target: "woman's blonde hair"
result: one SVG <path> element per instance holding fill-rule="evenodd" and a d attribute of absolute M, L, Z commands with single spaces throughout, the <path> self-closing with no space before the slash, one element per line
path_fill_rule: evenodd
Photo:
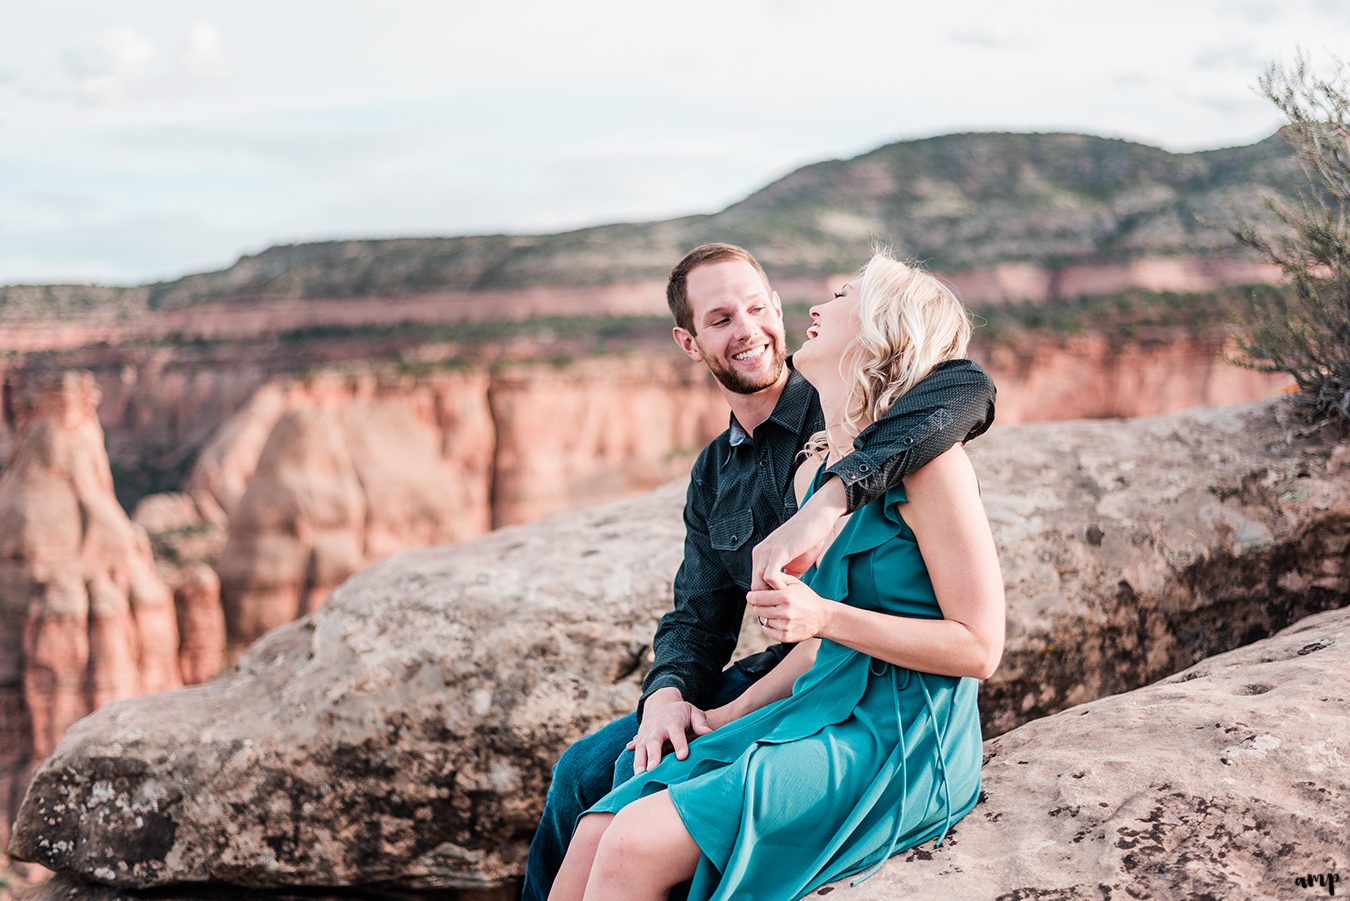
<path fill-rule="evenodd" d="M 900 398 L 942 362 L 964 357 L 972 328 L 964 307 L 951 289 L 922 268 L 896 261 L 887 250 L 878 250 L 861 270 L 857 282 L 860 298 L 858 332 L 840 359 L 840 374 L 850 389 L 843 424 L 851 441 L 866 425 L 881 418 Z M 810 437 L 803 453 L 820 457 L 829 447 L 826 430 Z"/>

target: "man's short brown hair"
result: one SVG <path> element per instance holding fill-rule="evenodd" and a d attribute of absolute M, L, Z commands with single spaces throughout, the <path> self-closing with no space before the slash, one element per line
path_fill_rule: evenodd
<path fill-rule="evenodd" d="M 692 334 L 696 334 L 687 294 L 687 278 L 690 272 L 699 266 L 733 260 L 739 260 L 752 266 L 764 282 L 767 291 L 772 290 L 766 273 L 757 260 L 745 249 L 736 245 L 724 243 L 707 243 L 699 246 L 690 251 L 671 271 L 667 287 L 667 299 L 670 310 L 677 325 Z"/>

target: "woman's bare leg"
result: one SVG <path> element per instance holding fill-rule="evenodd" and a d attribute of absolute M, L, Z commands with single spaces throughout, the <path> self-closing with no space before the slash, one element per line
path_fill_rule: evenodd
<path fill-rule="evenodd" d="M 663 790 L 634 802 L 623 808 L 601 836 L 584 894 L 585 901 L 665 901 L 671 888 L 694 877 L 701 850 L 692 839 L 670 800 L 668 792 Z"/>
<path fill-rule="evenodd" d="M 550 901 L 579 901 L 583 898 L 598 846 L 607 829 L 615 819 L 615 815 L 596 813 L 583 816 L 578 823 L 548 897 Z"/>

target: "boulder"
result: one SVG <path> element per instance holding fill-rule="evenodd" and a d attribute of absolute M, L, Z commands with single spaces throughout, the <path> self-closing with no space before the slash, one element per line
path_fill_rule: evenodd
<path fill-rule="evenodd" d="M 76 725 L 34 779 L 16 825 L 12 852 L 84 878 L 129 887 L 209 880 L 251 886 L 495 887 L 519 875 L 555 757 L 570 741 L 634 705 L 656 621 L 666 609 L 680 550 L 682 485 L 675 483 L 636 500 L 509 529 L 454 547 L 405 551 L 345 581 L 319 611 L 267 634 L 218 680 L 156 697 L 112 704 Z M 974 447 L 1009 592 L 1009 636 L 1002 666 L 982 691 L 987 737 L 1086 700 L 1144 685 L 1219 652 L 1263 638 L 1304 615 L 1347 604 L 1350 485 L 1333 461 L 1345 459 L 1331 437 L 1301 435 L 1278 403 L 1259 404 L 1127 422 L 1058 424 L 999 429 Z"/>
<path fill-rule="evenodd" d="M 10 853 L 101 882 L 132 887 L 187 881 L 219 881 L 248 886 L 392 884 L 412 888 L 490 888 L 516 875 L 559 749 L 635 702 L 659 592 L 668 591 L 680 543 L 679 485 L 672 485 L 634 501 L 497 532 L 462 546 L 405 551 L 365 570 L 338 588 L 319 612 L 263 636 L 222 678 L 159 696 L 156 704 L 113 703 L 80 722 L 34 779 L 18 821 Z"/>
<path fill-rule="evenodd" d="M 1210 656 L 1267 636 L 1311 613 L 1350 604 L 1350 478 L 1345 477 L 1346 436 L 1328 429 L 1311 432 L 1283 401 L 1275 400 L 1132 420 L 1047 423 L 999 429 L 970 445 L 1000 556 L 1008 601 L 1007 639 L 1000 669 L 981 689 L 986 736 L 1082 702 L 1147 684 Z"/>
<path fill-rule="evenodd" d="M 863 900 L 971 898 L 1030 899 L 1328 897 L 1327 889 L 1298 885 L 1296 879 L 1333 874 L 1350 884 L 1347 800 L 1350 795 L 1350 608 L 1315 614 L 1269 638 L 1210 659 L 1144 688 L 1087 703 L 1032 722 L 985 742 L 981 803 L 951 830 L 940 849 L 930 843 L 894 858 L 868 881 L 835 897 Z"/>

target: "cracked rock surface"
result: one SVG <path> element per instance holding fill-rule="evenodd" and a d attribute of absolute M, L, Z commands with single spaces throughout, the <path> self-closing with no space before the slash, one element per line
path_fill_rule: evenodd
<path fill-rule="evenodd" d="M 1216 656 L 1147 687 L 1087 703 L 1029 723 L 985 743 L 982 802 L 950 832 L 942 848 L 927 845 L 896 857 L 869 881 L 835 896 L 860 899 L 929 898 L 1071 899 L 1303 897 L 1296 877 L 1334 872 L 1350 880 L 1350 806 L 1350 608 L 1315 614 L 1263 641 Z"/>

